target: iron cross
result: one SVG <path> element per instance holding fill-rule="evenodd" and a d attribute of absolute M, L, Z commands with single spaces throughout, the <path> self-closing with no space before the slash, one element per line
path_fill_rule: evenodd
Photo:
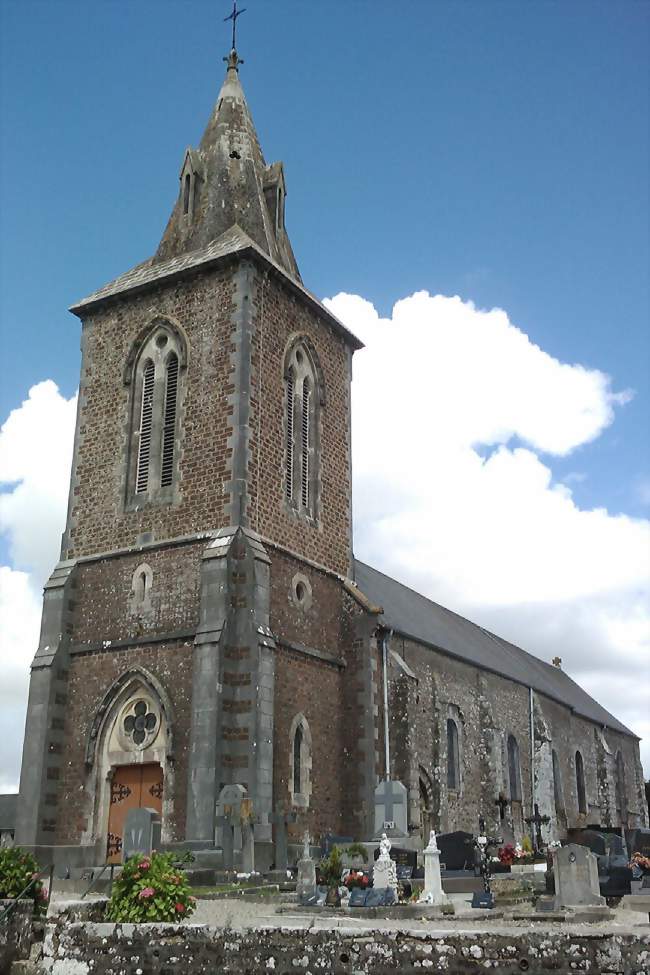
<path fill-rule="evenodd" d="M 237 19 L 246 9 L 237 10 L 237 0 L 233 0 L 233 10 L 228 16 L 224 18 L 224 23 L 232 19 L 232 50 L 236 50 L 236 25 Z"/>
<path fill-rule="evenodd" d="M 534 815 L 525 819 L 526 824 L 535 825 L 535 848 L 537 852 L 541 851 L 543 847 L 543 839 L 541 831 L 541 826 L 550 823 L 550 816 L 540 814 L 538 803 L 534 803 Z"/>
<path fill-rule="evenodd" d="M 504 820 L 505 816 L 505 811 L 509 803 L 506 797 L 501 792 L 498 797 L 495 801 L 495 804 L 499 806 L 500 820 Z"/>

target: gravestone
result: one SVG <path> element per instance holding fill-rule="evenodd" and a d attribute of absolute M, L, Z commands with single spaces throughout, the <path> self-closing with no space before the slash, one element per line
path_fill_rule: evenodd
<path fill-rule="evenodd" d="M 275 827 L 274 832 L 274 858 L 276 871 L 286 871 L 288 868 L 288 837 L 287 828 L 288 824 L 297 822 L 297 813 L 294 811 L 287 811 L 283 803 L 279 803 L 270 818 Z"/>
<path fill-rule="evenodd" d="M 255 869 L 254 821 L 252 801 L 248 798 L 243 798 L 240 805 L 239 811 L 242 840 L 242 869 L 244 873 L 253 873 Z"/>
<path fill-rule="evenodd" d="M 239 830 L 241 826 L 241 810 L 242 802 L 247 796 L 246 790 L 241 784 L 223 786 L 219 795 L 217 807 L 219 812 L 216 818 L 217 825 L 221 827 L 221 843 L 223 854 L 223 866 L 225 870 L 232 870 L 234 866 L 235 830 Z"/>
<path fill-rule="evenodd" d="M 425 879 L 424 888 L 419 898 L 419 903 L 442 907 L 450 904 L 450 900 L 444 891 L 442 885 L 440 869 L 440 852 L 437 844 L 435 831 L 431 830 L 429 844 L 424 850 L 425 872 Z"/>
<path fill-rule="evenodd" d="M 373 867 L 373 888 L 377 889 L 391 888 L 395 893 L 397 890 L 397 874 L 395 862 L 390 856 L 391 844 L 385 833 L 383 833 L 380 844 L 380 854 Z"/>
<path fill-rule="evenodd" d="M 125 821 L 122 851 L 122 861 L 126 862 L 129 858 L 137 854 L 142 855 L 150 855 L 152 851 L 160 846 L 160 835 L 161 825 L 159 815 L 155 810 L 147 808 L 133 808 L 127 812 Z"/>
<path fill-rule="evenodd" d="M 310 834 L 306 832 L 303 838 L 303 851 L 302 856 L 298 863 L 297 885 L 296 889 L 299 903 L 304 905 L 310 903 L 317 890 L 316 879 L 316 870 L 315 863 L 310 855 Z"/>
<path fill-rule="evenodd" d="M 646 857 L 650 857 L 650 829 L 644 828 L 625 830 L 627 848 L 630 856 L 636 852 Z"/>
<path fill-rule="evenodd" d="M 417 869 L 417 851 L 400 847 L 391 846 L 390 853 L 390 858 L 395 862 L 397 879 L 400 881 L 409 880 L 413 877 Z M 376 861 L 380 854 L 380 849 L 378 846 L 374 852 L 374 860 Z"/>
<path fill-rule="evenodd" d="M 448 870 L 460 870 L 472 868 L 474 864 L 474 839 L 471 833 L 463 831 L 456 831 L 438 835 L 437 842 L 440 853 L 441 866 Z"/>
<path fill-rule="evenodd" d="M 375 812 L 374 821 L 374 835 L 379 835 L 383 833 L 406 836 L 408 832 L 407 820 L 408 816 L 407 791 L 404 785 L 396 780 L 385 780 L 376 787 L 374 799 Z"/>
<path fill-rule="evenodd" d="M 585 847 L 575 844 L 570 844 L 555 851 L 553 855 L 553 863 L 555 890 L 555 909 L 578 907 L 605 906 L 605 899 L 601 896 L 598 875 L 597 856 Z"/>

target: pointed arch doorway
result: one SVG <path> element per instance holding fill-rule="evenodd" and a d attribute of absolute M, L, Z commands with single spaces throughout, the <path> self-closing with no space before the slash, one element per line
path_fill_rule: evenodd
<path fill-rule="evenodd" d="M 111 779 L 106 856 L 106 863 L 121 863 L 125 823 L 128 812 L 136 808 L 145 808 L 154 809 L 161 817 L 164 784 L 162 767 L 157 763 L 119 765 L 115 770 Z"/>

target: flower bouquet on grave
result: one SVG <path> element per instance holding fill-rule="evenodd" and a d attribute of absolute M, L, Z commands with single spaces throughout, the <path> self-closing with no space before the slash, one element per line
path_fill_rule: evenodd
<path fill-rule="evenodd" d="M 634 852 L 630 860 L 630 866 L 632 870 L 634 879 L 639 880 L 645 875 L 650 873 L 650 857 L 644 855 L 638 852 Z"/>
<path fill-rule="evenodd" d="M 350 870 L 343 880 L 344 885 L 350 890 L 357 888 L 367 889 L 370 884 L 370 880 L 367 874 L 362 871 Z"/>
<path fill-rule="evenodd" d="M 340 897 L 339 888 L 341 885 L 341 878 L 343 869 L 341 852 L 338 847 L 334 846 L 331 851 L 328 857 L 323 858 L 318 865 L 317 874 L 317 883 L 321 886 L 326 886 L 328 889 L 326 904 L 329 906 L 340 906 Z"/>
<path fill-rule="evenodd" d="M 511 867 L 516 858 L 516 851 L 513 844 L 509 843 L 498 849 L 498 859 L 504 866 Z"/>

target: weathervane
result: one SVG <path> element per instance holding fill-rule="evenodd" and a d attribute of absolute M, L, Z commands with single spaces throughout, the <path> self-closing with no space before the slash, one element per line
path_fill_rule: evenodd
<path fill-rule="evenodd" d="M 237 18 L 244 12 L 246 8 L 239 10 L 237 8 L 237 0 L 233 0 L 233 10 L 228 16 L 224 18 L 224 23 L 232 19 L 232 50 L 236 50 L 236 28 Z"/>

